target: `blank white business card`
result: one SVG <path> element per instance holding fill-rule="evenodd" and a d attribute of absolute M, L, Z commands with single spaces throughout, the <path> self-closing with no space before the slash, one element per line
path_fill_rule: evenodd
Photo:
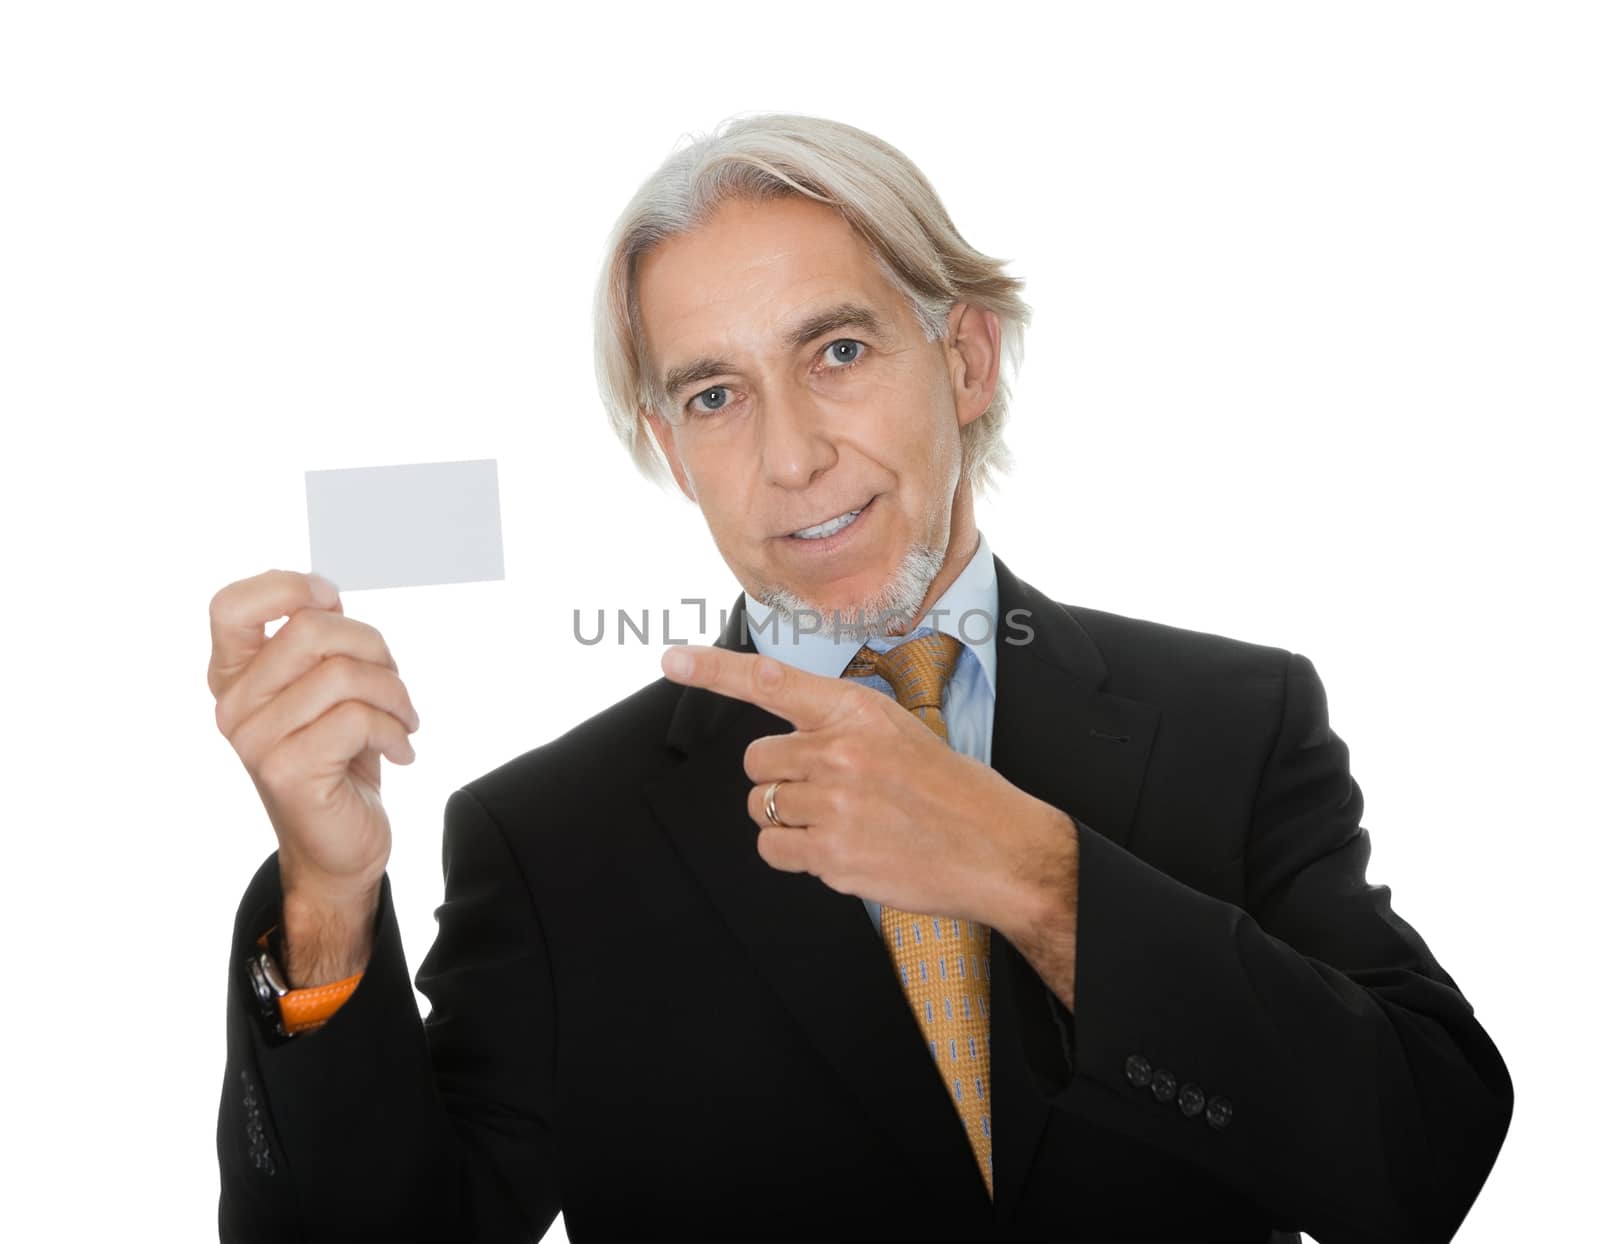
<path fill-rule="evenodd" d="M 305 471 L 311 569 L 346 591 L 505 579 L 498 495 L 497 460 L 487 459 Z"/>

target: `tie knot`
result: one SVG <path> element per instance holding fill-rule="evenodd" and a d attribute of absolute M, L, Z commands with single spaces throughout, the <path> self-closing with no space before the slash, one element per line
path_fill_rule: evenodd
<path fill-rule="evenodd" d="M 912 712 L 922 708 L 940 709 L 944 688 L 953 672 L 963 646 L 959 639 L 943 632 L 934 632 L 903 642 L 881 654 L 863 644 L 844 671 L 845 676 L 858 677 L 878 675 L 890 684 L 898 703 Z"/>

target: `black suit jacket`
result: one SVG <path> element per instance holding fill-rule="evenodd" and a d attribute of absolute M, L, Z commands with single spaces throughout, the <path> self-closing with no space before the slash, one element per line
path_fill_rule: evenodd
<path fill-rule="evenodd" d="M 512 1241 L 539 1238 L 560 1209 L 573 1241 L 656 1238 L 752 1240 L 866 1238 L 1268 1241 L 1275 1229 L 1307 1229 L 1321 1241 L 1445 1241 L 1490 1170 L 1508 1125 L 1513 1094 L 1505 1065 L 1454 983 L 1364 872 L 1369 850 L 1361 800 L 1311 662 L 1288 651 L 1055 603 L 995 562 L 1001 615 L 991 764 L 1012 783 L 1073 816 L 1081 836 L 1075 1021 L 999 934 L 993 937 L 992 1109 L 996 1198 L 991 1204 L 956 1115 L 860 898 L 767 866 L 757 854 L 741 758 L 751 739 L 792 727 L 759 707 L 662 679 L 452 793 L 444 810 L 444 894 L 437 937 L 415 978 L 432 1011 L 419 1019 L 386 877 L 368 972 L 352 997 L 320 1031 L 277 1042 L 254 1013 L 241 964 L 280 903 L 276 854 L 263 863 L 239 906 L 229 964 L 227 1064 L 217 1131 L 223 1240 L 358 1238 Z M 719 644 L 753 652 L 737 603 Z"/>

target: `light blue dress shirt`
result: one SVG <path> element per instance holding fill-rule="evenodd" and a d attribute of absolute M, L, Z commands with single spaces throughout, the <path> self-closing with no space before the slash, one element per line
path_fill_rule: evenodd
<path fill-rule="evenodd" d="M 981 530 L 977 548 L 965 567 L 923 617 L 919 625 L 904 636 L 871 635 L 865 642 L 873 651 L 884 652 L 908 640 L 937 631 L 955 636 L 964 645 L 941 701 L 950 746 L 986 765 L 990 765 L 995 688 L 996 633 L 999 625 L 998 598 L 993 558 Z M 819 631 L 804 633 L 790 620 L 771 618 L 772 608 L 744 593 L 752 640 L 759 652 L 821 677 L 839 677 L 862 643 L 855 638 L 833 638 Z M 863 899 L 874 927 L 881 934 L 880 903 Z M 892 696 L 893 690 L 881 676 L 861 678 L 865 684 Z"/>

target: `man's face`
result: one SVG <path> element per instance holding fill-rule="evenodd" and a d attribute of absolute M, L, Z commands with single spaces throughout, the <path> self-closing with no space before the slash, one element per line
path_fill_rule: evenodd
<path fill-rule="evenodd" d="M 650 364 L 667 385 L 671 422 L 649 415 L 681 490 L 698 503 L 720 552 L 747 592 L 769 604 L 802 603 L 824 614 L 907 607 L 904 601 L 885 602 L 885 586 L 893 583 L 916 606 L 944 560 L 961 473 L 960 428 L 987 409 L 987 397 L 962 386 L 967 364 L 952 346 L 926 340 L 905 300 L 881 273 L 862 241 L 835 210 L 801 197 L 758 202 L 731 201 L 696 232 L 674 236 L 656 247 L 640 262 L 638 298 Z M 850 312 L 829 322 L 806 322 L 844 307 Z M 856 517 L 836 532 L 837 519 L 856 511 Z"/>

